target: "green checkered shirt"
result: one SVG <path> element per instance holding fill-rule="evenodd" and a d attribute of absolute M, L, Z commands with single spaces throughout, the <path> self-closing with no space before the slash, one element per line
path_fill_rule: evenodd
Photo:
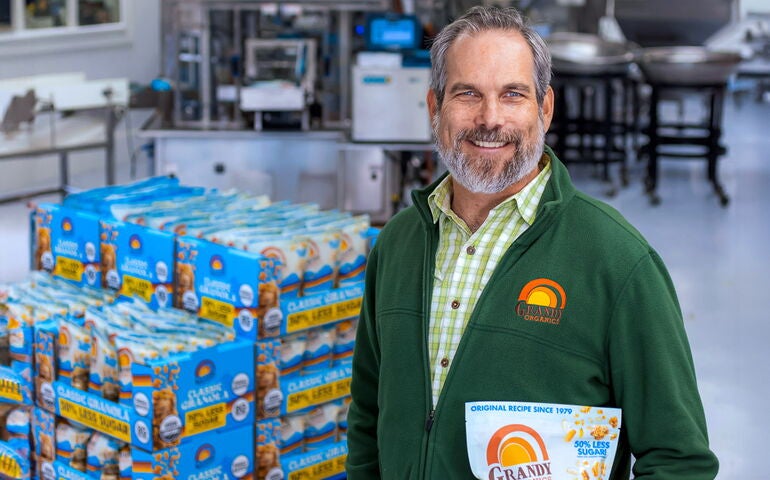
<path fill-rule="evenodd" d="M 520 191 L 492 209 L 481 227 L 473 234 L 468 227 L 451 209 L 452 188 L 451 177 L 447 176 L 429 196 L 428 201 L 434 223 L 439 222 L 440 237 L 436 256 L 430 318 L 429 347 L 432 370 L 432 385 L 433 405 L 435 405 L 464 330 L 477 301 L 489 278 L 506 250 L 535 220 L 536 210 L 551 173 L 551 165 L 549 161 L 535 179 L 528 184 Z"/>

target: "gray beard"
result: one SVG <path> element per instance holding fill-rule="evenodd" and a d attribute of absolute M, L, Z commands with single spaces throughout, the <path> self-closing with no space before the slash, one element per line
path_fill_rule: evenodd
<path fill-rule="evenodd" d="M 432 119 L 433 132 L 436 139 L 435 145 L 439 154 L 440 158 L 447 167 L 454 180 L 473 193 L 495 194 L 505 190 L 512 185 L 520 181 L 536 168 L 544 150 L 545 133 L 542 115 L 539 116 L 537 137 L 531 142 L 527 142 L 521 132 L 503 132 L 499 130 L 476 129 L 460 131 L 456 136 L 451 147 L 443 145 L 438 134 L 440 121 L 438 113 Z M 515 151 L 512 157 L 506 160 L 500 172 L 495 175 L 496 161 L 486 156 L 468 157 L 461 150 L 462 142 L 467 139 L 474 139 L 479 141 L 512 143 L 515 147 Z"/>

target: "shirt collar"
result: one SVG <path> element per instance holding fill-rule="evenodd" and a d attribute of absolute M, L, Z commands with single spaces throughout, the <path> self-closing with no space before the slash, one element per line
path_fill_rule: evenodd
<path fill-rule="evenodd" d="M 547 181 L 550 176 L 551 170 L 551 164 L 550 157 L 544 154 L 539 164 L 540 170 L 537 176 L 518 192 L 507 198 L 492 210 L 507 209 L 518 210 L 523 219 L 530 225 L 534 223 L 536 216 L 536 208 L 520 208 L 521 199 L 531 198 L 532 202 L 539 202 L 540 196 L 531 197 L 531 191 L 541 184 Z M 431 193 L 428 198 L 428 203 L 434 224 L 438 222 L 443 215 L 458 222 L 459 218 L 451 208 L 451 202 L 453 190 L 451 175 L 447 175 L 436 187 Z"/>

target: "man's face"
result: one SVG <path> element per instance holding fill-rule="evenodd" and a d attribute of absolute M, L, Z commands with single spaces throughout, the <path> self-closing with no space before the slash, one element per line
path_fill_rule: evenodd
<path fill-rule="evenodd" d="M 528 44 L 518 32 L 495 30 L 457 38 L 447 53 L 447 78 L 443 102 L 440 107 L 432 90 L 428 95 L 428 103 L 439 152 L 455 180 L 474 193 L 499 193 L 535 173 L 544 145 L 544 134 L 550 124 L 552 114 L 553 94 L 549 87 L 541 108 L 537 103 L 534 78 L 534 60 Z"/>

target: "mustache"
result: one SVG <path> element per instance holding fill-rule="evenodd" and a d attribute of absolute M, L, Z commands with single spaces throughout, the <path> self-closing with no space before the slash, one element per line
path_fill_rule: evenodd
<path fill-rule="evenodd" d="M 492 142 L 511 143 L 518 147 L 522 144 L 524 137 L 522 132 L 514 130 L 504 130 L 499 127 L 493 129 L 489 129 L 483 126 L 477 128 L 461 130 L 455 137 L 455 146 L 459 147 L 464 140 L 479 142 Z"/>

